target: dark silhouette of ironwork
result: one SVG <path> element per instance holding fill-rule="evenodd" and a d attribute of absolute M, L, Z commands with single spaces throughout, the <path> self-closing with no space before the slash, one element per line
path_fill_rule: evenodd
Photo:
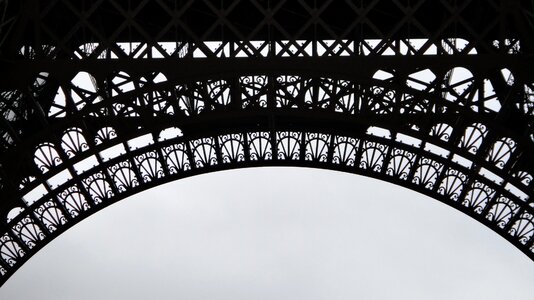
<path fill-rule="evenodd" d="M 423 193 L 461 211 L 492 229 L 534 260 L 534 128 L 534 1 L 514 0 L 335 0 L 314 1 L 294 0 L 156 0 L 144 1 L 96 0 L 2 0 L 0 6 L 0 279 L 2 283 L 43 246 L 79 221 L 114 202 L 151 187 L 188 176 L 227 169 L 260 166 L 300 166 L 338 170 L 377 178 Z"/>

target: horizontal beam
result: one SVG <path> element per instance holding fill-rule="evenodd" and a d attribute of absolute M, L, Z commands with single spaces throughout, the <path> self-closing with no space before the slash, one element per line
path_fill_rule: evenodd
<path fill-rule="evenodd" d="M 60 81 L 69 80 L 78 72 L 85 71 L 95 76 L 106 76 L 118 71 L 122 71 L 133 74 L 140 74 L 152 71 L 162 72 L 172 81 L 184 82 L 225 76 L 231 74 L 302 74 L 313 76 L 340 78 L 351 80 L 369 79 L 379 69 L 390 70 L 406 74 L 427 68 L 436 73 L 443 73 L 460 66 L 469 69 L 472 73 L 486 74 L 491 71 L 507 68 L 512 71 L 515 77 L 529 81 L 534 81 L 534 75 L 529 68 L 534 64 L 534 57 L 522 55 L 487 55 L 427 56 L 383 56 L 361 57 L 286 57 L 252 58 L 213 58 L 181 59 L 142 59 L 70 60 L 53 59 L 45 60 L 16 60 L 0 62 L 0 78 L 3 78 L 0 88 L 7 90 L 24 87 L 40 72 L 49 72 L 53 78 Z"/>

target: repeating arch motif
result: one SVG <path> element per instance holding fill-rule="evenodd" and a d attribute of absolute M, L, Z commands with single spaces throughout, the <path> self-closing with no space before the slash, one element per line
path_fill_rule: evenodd
<path fill-rule="evenodd" d="M 0 98 L 0 284 L 48 242 L 89 215 L 129 195 L 166 182 L 203 173 L 232 168 L 283 165 L 323 168 L 365 175 L 397 184 L 430 196 L 461 211 L 494 230 L 534 260 L 534 78 L 532 74 L 534 7 L 530 1 L 491 0 L 489 4 L 479 0 L 453 1 L 313 1 L 279 1 L 237 0 L 232 3 L 186 0 L 179 4 L 162 0 L 123 4 L 119 1 L 41 1 L 37 4 L 24 1 L 4 1 L 6 22 L 0 22 L 0 73 L 2 80 Z M 56 26 L 60 17 L 66 26 Z"/>
<path fill-rule="evenodd" d="M 11 270 L 27 259 L 29 253 L 43 246 L 60 231 L 65 230 L 86 216 L 127 195 L 146 187 L 199 173 L 229 168 L 256 166 L 277 164 L 303 166 L 312 161 L 319 167 L 367 175 L 396 183 L 430 195 L 468 214 L 487 225 L 499 228 L 499 233 L 517 245 L 521 245 L 523 251 L 532 257 L 534 253 L 533 241 L 534 223 L 532 207 L 499 184 L 479 174 L 473 174 L 460 164 L 451 164 L 447 157 L 443 157 L 429 151 L 417 153 L 412 145 L 396 142 L 394 138 L 378 137 L 374 135 L 360 134 L 350 136 L 334 133 L 280 130 L 272 131 L 230 132 L 192 139 L 182 136 L 138 148 L 129 155 L 115 157 L 80 175 L 81 184 L 75 179 L 71 179 L 30 205 L 10 222 L 11 229 L 3 237 L 0 242 L 4 270 Z M 495 163 L 484 158 L 480 161 Z"/>
<path fill-rule="evenodd" d="M 361 174 L 393 182 L 431 196 L 464 212 L 495 230 L 528 255 L 534 258 L 533 217 L 534 204 L 531 195 L 532 174 L 520 162 L 525 153 L 520 143 L 522 137 L 510 136 L 481 117 L 459 123 L 469 108 L 452 105 L 433 122 L 413 120 L 420 112 L 419 108 L 394 111 L 406 101 L 402 91 L 373 85 L 370 89 L 349 80 L 295 76 L 266 76 L 260 75 L 174 85 L 175 96 L 155 99 L 159 106 L 146 103 L 141 106 L 109 110 L 124 123 L 133 121 L 132 126 L 120 127 L 112 121 L 102 123 L 106 116 L 102 108 L 111 98 L 87 105 L 80 114 L 90 118 L 100 114 L 97 129 L 83 130 L 81 124 L 89 119 L 68 123 L 57 140 L 45 140 L 39 143 L 33 155 L 34 170 L 25 176 L 18 194 L 24 201 L 16 215 L 7 221 L 0 263 L 8 276 L 22 263 L 58 234 L 94 212 L 126 196 L 155 185 L 196 174 L 231 168 L 270 165 L 312 166 Z M 220 126 L 198 131 L 187 120 L 217 117 L 222 121 Z M 161 107 L 174 107 L 173 119 L 160 123 L 151 122 L 152 118 L 161 117 Z M 143 95 L 166 88 L 144 82 L 145 92 L 130 97 L 148 99 Z M 349 117 L 343 123 L 330 124 L 322 119 L 330 114 Z M 381 121 L 383 116 L 398 119 L 399 127 L 390 127 Z M 244 116 L 254 116 L 258 121 L 265 116 L 277 121 L 252 123 Z M 113 97 L 117 104 L 134 90 Z M 183 106 L 184 101 L 203 103 Z M 226 116 L 230 108 L 236 117 Z M 242 122 L 249 125 L 235 127 Z"/>

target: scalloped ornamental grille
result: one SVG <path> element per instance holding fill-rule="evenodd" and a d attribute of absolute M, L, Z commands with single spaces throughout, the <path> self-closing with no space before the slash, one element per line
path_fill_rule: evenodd
<path fill-rule="evenodd" d="M 454 1 L 443 0 L 293 1 L 180 1 L 176 0 L 128 1 L 4 0 L 0 2 L 0 221 L 0 282 L 4 282 L 37 251 L 74 224 L 110 204 L 153 186 L 192 175 L 226 169 L 271 165 L 289 165 L 331 169 L 369 176 L 398 184 L 430 196 L 457 209 L 492 229 L 534 259 L 533 140 L 534 76 L 531 71 L 534 49 L 533 2 L 488 0 Z"/>

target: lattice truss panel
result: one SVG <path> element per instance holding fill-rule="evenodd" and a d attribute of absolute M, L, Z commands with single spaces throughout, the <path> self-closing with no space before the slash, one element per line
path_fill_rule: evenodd
<path fill-rule="evenodd" d="M 0 32 L 6 33 L 0 44 L 2 84 L 0 94 L 0 283 L 4 281 L 44 245 L 78 222 L 110 204 L 148 188 L 188 176 L 225 169 L 273 165 L 317 167 L 360 174 L 395 183 L 430 196 L 461 211 L 488 226 L 534 260 L 534 128 L 534 77 L 531 73 L 534 6 L 528 1 L 467 1 L 425 0 L 399 1 L 309 1 L 163 1 L 36 1 L 0 2 Z"/>
<path fill-rule="evenodd" d="M 28 28 L 23 33 L 27 35 L 26 41 L 36 42 L 39 47 L 33 47 L 24 54 L 30 57 L 67 57 L 72 59 L 142 57 L 240 57 L 342 55 L 369 55 L 473 53 L 475 47 L 484 52 L 514 52 L 518 50 L 522 26 L 512 22 L 507 18 L 518 17 L 528 23 L 532 17 L 530 10 L 521 10 L 520 1 L 478 0 L 455 1 L 449 0 L 384 0 L 324 1 L 285 0 L 279 1 L 238 0 L 214 1 L 203 0 L 103 1 L 88 1 L 48 0 L 44 1 L 26 1 L 38 7 L 26 12 L 39 24 L 38 28 Z M 414 45 L 413 38 L 421 41 L 421 45 Z"/>

